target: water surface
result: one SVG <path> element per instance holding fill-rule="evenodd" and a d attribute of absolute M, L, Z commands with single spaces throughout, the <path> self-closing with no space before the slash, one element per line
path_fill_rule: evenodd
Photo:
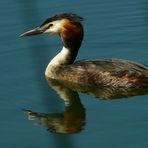
<path fill-rule="evenodd" d="M 79 95 L 81 102 L 85 109 L 85 125 L 79 134 L 57 134 L 47 131 L 47 127 L 36 125 L 34 121 L 29 121 L 21 109 L 27 109 L 35 112 L 48 114 L 49 113 L 60 113 L 65 110 L 64 103 L 57 93 L 49 87 L 44 77 L 44 71 L 49 60 L 58 52 L 61 47 L 60 41 L 58 37 L 39 36 L 21 39 L 18 36 L 23 32 L 38 26 L 48 17 L 59 12 L 74 12 L 84 17 L 85 37 L 77 59 L 115 58 L 120 58 L 132 60 L 148 65 L 148 16 L 148 12 L 147 8 L 148 4 L 145 0 L 123 0 L 125 1 L 110 0 L 98 1 L 94 0 L 90 1 L 72 2 L 63 0 L 46 1 L 36 1 L 28 0 L 15 1 L 6 0 L 0 2 L 1 7 L 0 12 L 1 21 L 0 26 L 0 67 L 1 71 L 0 76 L 1 97 L 0 102 L 0 113 L 1 117 L 0 126 L 0 146 L 7 148 L 11 147 L 20 148 L 34 147 L 38 148 L 43 147 L 47 148 L 52 147 L 76 148 L 83 147 L 88 148 L 91 146 L 107 148 L 105 147 L 136 148 L 147 148 L 148 126 L 148 95 L 135 96 L 128 99 L 108 100 L 100 100 L 88 95 L 81 93 Z"/>

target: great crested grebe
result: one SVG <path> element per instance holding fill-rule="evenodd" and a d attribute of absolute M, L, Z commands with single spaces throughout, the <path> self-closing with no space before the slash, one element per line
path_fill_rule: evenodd
<path fill-rule="evenodd" d="M 46 69 L 45 74 L 46 77 L 52 79 L 68 81 L 76 83 L 85 84 L 95 86 L 103 86 L 124 87 L 128 88 L 133 87 L 148 87 L 148 67 L 138 63 L 133 62 L 128 60 L 116 59 L 112 59 L 90 60 L 83 60 L 75 62 L 76 57 L 82 41 L 83 39 L 83 27 L 81 23 L 83 18 L 75 14 L 71 13 L 63 13 L 55 15 L 49 18 L 39 27 L 21 34 L 20 36 L 27 36 L 39 34 L 56 34 L 60 36 L 63 46 L 62 50 L 51 60 Z"/>

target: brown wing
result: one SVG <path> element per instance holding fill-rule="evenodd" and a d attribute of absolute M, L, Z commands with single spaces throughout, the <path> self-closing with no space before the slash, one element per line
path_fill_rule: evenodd
<path fill-rule="evenodd" d="M 59 70 L 58 68 L 57 74 L 59 78 L 59 79 L 64 80 L 72 81 L 78 83 L 85 83 L 89 85 L 97 85 L 114 86 L 119 87 L 117 86 L 135 87 L 148 86 L 148 67 L 144 66 L 144 65 L 133 62 L 132 61 L 116 59 L 109 59 L 107 60 L 97 60 L 87 61 L 87 60 L 75 62 L 76 63 L 66 66 L 61 66 Z"/>

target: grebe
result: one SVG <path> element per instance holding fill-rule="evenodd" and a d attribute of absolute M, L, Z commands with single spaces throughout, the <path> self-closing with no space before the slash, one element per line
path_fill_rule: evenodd
<path fill-rule="evenodd" d="M 83 38 L 83 27 L 81 22 L 83 18 L 75 14 L 71 13 L 62 13 L 56 15 L 49 18 L 39 27 L 21 34 L 20 36 L 27 36 L 39 34 L 56 34 L 60 36 L 63 46 L 62 50 L 51 60 L 46 69 L 45 74 L 46 78 L 54 79 L 57 80 L 68 81 L 82 84 L 83 83 L 92 86 L 103 86 L 124 87 L 128 88 L 135 87 L 148 87 L 148 67 L 138 63 L 133 62 L 128 60 L 116 59 L 89 60 L 84 60 L 78 61 L 74 63 Z"/>

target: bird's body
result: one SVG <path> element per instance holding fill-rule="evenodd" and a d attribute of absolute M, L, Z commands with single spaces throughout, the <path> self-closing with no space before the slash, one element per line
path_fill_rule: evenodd
<path fill-rule="evenodd" d="M 68 13 L 63 13 L 54 16 L 46 20 L 40 27 L 22 34 L 22 36 L 35 35 L 33 34 L 47 33 L 58 34 L 61 38 L 63 45 L 62 50 L 51 60 L 46 69 L 45 73 L 46 77 L 58 80 L 70 81 L 76 83 L 84 83 L 88 85 L 97 86 L 103 86 L 126 87 L 148 87 L 148 67 L 141 64 L 137 63 L 127 60 L 116 59 L 84 60 L 74 62 L 83 39 L 83 27 L 81 23 L 82 18 L 74 14 Z"/>
<path fill-rule="evenodd" d="M 53 75 L 54 75 L 53 79 L 63 80 L 67 81 L 71 81 L 75 83 L 81 83 L 94 86 L 103 86 L 124 87 L 144 87 L 148 86 L 148 68 L 144 66 L 127 60 L 115 59 L 101 59 L 99 60 L 86 60 L 78 61 L 72 64 L 68 65 L 62 65 L 58 67 L 54 68 Z M 49 75 L 49 77 L 53 77 L 51 76 Z"/>

